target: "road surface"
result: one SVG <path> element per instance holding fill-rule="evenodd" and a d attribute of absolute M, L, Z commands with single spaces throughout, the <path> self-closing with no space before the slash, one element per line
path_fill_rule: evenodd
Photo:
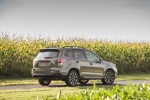
<path fill-rule="evenodd" d="M 54 83 L 49 85 L 49 86 L 42 86 L 38 84 L 30 85 L 32 84 L 26 85 L 20 85 L 6 86 L 0 86 L 0 90 L 5 90 L 20 89 L 27 89 L 42 88 L 46 88 L 47 87 L 47 88 L 62 87 L 67 87 L 65 83 L 64 81 L 64 83 L 60 84 L 62 83 L 57 84 L 59 83 L 55 84 Z M 139 84 L 146 83 L 150 84 L 150 80 L 132 80 L 133 85 L 134 84 Z M 113 85 L 118 85 L 116 84 L 120 85 L 124 85 L 132 83 L 130 81 L 115 81 Z M 89 82 L 89 84 L 88 82 L 86 86 L 93 86 L 93 83 Z M 98 86 L 102 85 L 103 87 L 103 84 L 101 83 L 96 83 L 96 85 L 100 85 Z M 80 86 L 82 85 L 77 85 Z"/>

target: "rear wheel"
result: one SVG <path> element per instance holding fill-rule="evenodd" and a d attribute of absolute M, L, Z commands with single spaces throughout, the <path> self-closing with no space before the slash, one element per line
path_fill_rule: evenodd
<path fill-rule="evenodd" d="M 51 82 L 51 80 L 49 79 L 38 79 L 40 85 L 44 86 L 48 86 Z"/>
<path fill-rule="evenodd" d="M 113 84 L 113 83 L 115 79 L 115 72 L 112 70 L 107 70 L 105 73 L 105 75 L 103 79 L 102 78 L 102 83 L 108 85 Z"/>
<path fill-rule="evenodd" d="M 68 75 L 66 80 L 66 84 L 69 86 L 76 86 L 78 82 L 79 78 L 77 71 L 73 70 L 71 70 Z"/>
<path fill-rule="evenodd" d="M 79 83 L 83 85 L 84 85 L 90 80 L 86 79 L 83 79 L 85 80 L 79 80 Z"/>

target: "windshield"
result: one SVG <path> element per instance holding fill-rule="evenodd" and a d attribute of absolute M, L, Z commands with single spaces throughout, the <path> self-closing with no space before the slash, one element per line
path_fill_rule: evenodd
<path fill-rule="evenodd" d="M 41 58 L 39 59 L 46 59 L 53 58 L 57 58 L 59 54 L 59 52 L 57 51 L 42 51 L 41 53 L 40 51 L 36 57 L 37 59 Z"/>

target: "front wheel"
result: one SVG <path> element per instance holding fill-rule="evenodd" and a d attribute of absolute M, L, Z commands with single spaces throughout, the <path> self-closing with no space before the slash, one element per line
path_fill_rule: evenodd
<path fill-rule="evenodd" d="M 113 83 L 115 79 L 115 72 L 112 70 L 107 70 L 105 73 L 105 75 L 103 79 L 101 79 L 102 83 L 108 85 L 113 84 Z"/>
<path fill-rule="evenodd" d="M 86 79 L 83 79 L 85 80 L 79 80 L 79 83 L 83 85 L 84 85 L 90 80 Z"/>
<path fill-rule="evenodd" d="M 47 79 L 38 79 L 40 85 L 44 86 L 48 86 L 51 82 L 51 80 Z"/>
<path fill-rule="evenodd" d="M 77 71 L 73 70 L 71 70 L 68 75 L 66 80 L 66 84 L 69 86 L 76 86 L 78 82 L 79 78 Z"/>

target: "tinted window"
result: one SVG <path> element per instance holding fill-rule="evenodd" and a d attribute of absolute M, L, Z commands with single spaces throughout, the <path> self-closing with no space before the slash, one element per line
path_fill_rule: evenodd
<path fill-rule="evenodd" d="M 37 58 L 44 59 L 53 58 L 57 58 L 59 54 L 59 51 L 57 50 L 44 50 L 46 51 L 42 50 L 41 50 L 36 57 Z"/>
<path fill-rule="evenodd" d="M 85 51 L 87 57 L 89 61 L 94 61 L 98 59 L 98 56 L 92 52 L 90 51 Z"/>
<path fill-rule="evenodd" d="M 64 56 L 70 58 L 74 58 L 73 51 L 71 50 L 66 50 Z"/>
<path fill-rule="evenodd" d="M 76 59 L 86 60 L 85 59 L 87 58 L 85 58 L 83 50 L 76 50 L 75 48 L 74 53 L 74 55 Z"/>

